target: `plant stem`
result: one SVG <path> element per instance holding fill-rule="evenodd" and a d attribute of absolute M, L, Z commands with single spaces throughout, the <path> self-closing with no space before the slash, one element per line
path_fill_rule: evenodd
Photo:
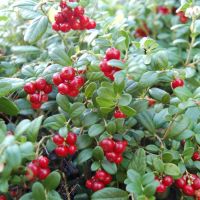
<path fill-rule="evenodd" d="M 195 33 L 194 35 L 194 30 L 195 26 L 194 25 L 196 18 L 193 18 L 192 21 L 192 23 L 190 27 L 191 33 L 190 38 L 191 36 L 191 41 L 188 52 L 187 57 L 185 64 L 186 67 L 189 63 L 190 61 L 190 59 L 192 48 L 194 44 L 196 37 Z"/>

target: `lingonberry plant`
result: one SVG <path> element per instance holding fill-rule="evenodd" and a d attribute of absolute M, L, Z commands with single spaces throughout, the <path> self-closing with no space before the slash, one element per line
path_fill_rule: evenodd
<path fill-rule="evenodd" d="M 1 42 L 0 47 L 0 182 L 0 200 L 91 200 L 153 200 L 157 199 L 174 200 L 200 200 L 200 56 L 199 52 L 200 40 L 200 4 L 198 0 L 165 0 L 161 1 L 153 0 L 131 0 L 127 1 L 115 0 L 22 0 L 17 1 L 11 0 L 1 3 L 0 25 Z"/>

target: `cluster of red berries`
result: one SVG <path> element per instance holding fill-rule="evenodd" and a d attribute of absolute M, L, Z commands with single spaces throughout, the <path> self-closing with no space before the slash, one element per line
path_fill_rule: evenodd
<path fill-rule="evenodd" d="M 112 181 L 112 176 L 103 170 L 99 169 L 101 170 L 96 171 L 96 174 L 90 179 L 86 181 L 86 186 L 89 190 L 90 189 L 94 191 L 97 191 L 102 189 Z"/>
<path fill-rule="evenodd" d="M 114 117 L 117 118 L 126 118 L 126 115 L 122 112 L 121 112 L 119 108 L 117 108 L 114 113 Z"/>
<path fill-rule="evenodd" d="M 195 161 L 200 161 L 200 153 L 197 151 L 193 153 L 192 160 Z"/>
<path fill-rule="evenodd" d="M 116 72 L 121 70 L 120 68 L 116 67 L 115 67 L 108 65 L 108 61 L 113 59 L 120 60 L 121 54 L 119 50 L 115 48 L 109 48 L 106 50 L 106 54 L 103 60 L 101 61 L 100 66 L 101 71 L 103 72 L 105 76 L 112 80 L 114 80 L 114 75 Z"/>
<path fill-rule="evenodd" d="M 79 6 L 78 6 L 73 9 L 69 7 L 65 1 L 61 1 L 60 4 L 61 11 L 56 14 L 55 17 L 55 21 L 52 25 L 52 29 L 56 31 L 69 32 L 67 31 L 74 30 L 79 30 L 94 29 L 96 26 L 96 22 L 88 17 L 89 16 L 84 15 L 85 11 L 83 7 Z"/>
<path fill-rule="evenodd" d="M 26 178 L 31 181 L 37 178 L 40 180 L 44 180 L 50 173 L 49 163 L 49 159 L 48 158 L 44 156 L 41 156 L 37 158 L 27 165 Z"/>
<path fill-rule="evenodd" d="M 120 141 L 113 141 L 115 140 L 108 138 L 106 138 L 102 140 L 99 144 L 99 146 L 101 146 L 103 150 L 108 161 L 113 162 L 117 164 L 120 164 L 123 160 L 123 159 L 122 155 L 124 151 L 125 151 L 127 146 L 127 142 L 126 140 Z"/>
<path fill-rule="evenodd" d="M 63 95 L 67 95 L 73 97 L 74 97 L 78 96 L 79 92 L 79 89 L 84 85 L 85 81 L 84 77 L 77 75 L 76 77 L 76 72 L 74 68 L 70 67 L 64 67 L 60 73 L 55 73 L 53 76 L 53 82 L 58 88 L 58 92 Z"/>
<path fill-rule="evenodd" d="M 75 133 L 69 132 L 66 138 L 63 137 L 58 134 L 54 135 L 53 140 L 53 141 L 57 146 L 54 151 L 55 151 L 56 155 L 60 157 L 67 157 L 68 153 L 69 155 L 73 155 L 77 150 L 76 143 L 77 139 L 77 135 Z"/>
<path fill-rule="evenodd" d="M 184 85 L 184 81 L 181 79 L 176 78 L 176 79 L 171 82 L 171 86 L 173 90 L 174 89 L 178 87 L 183 87 Z"/>
<path fill-rule="evenodd" d="M 178 11 L 177 16 L 179 16 L 179 21 L 182 23 L 187 23 L 188 19 L 185 15 L 186 14 L 182 11 L 180 12 L 179 13 Z"/>
<path fill-rule="evenodd" d="M 39 109 L 43 103 L 48 101 L 48 94 L 52 92 L 52 85 L 48 84 L 44 78 L 39 78 L 34 82 L 30 82 L 25 84 L 24 87 L 24 91 L 28 94 L 27 98 L 31 103 L 33 109 Z"/>
<path fill-rule="evenodd" d="M 160 182 L 158 183 L 160 183 L 156 189 L 156 192 L 159 193 L 164 193 L 166 191 L 167 187 L 170 187 L 173 183 L 174 181 L 172 177 L 170 176 L 166 176 L 159 178 L 160 177 L 156 177 L 154 178 Z"/>
<path fill-rule="evenodd" d="M 7 200 L 6 196 L 2 195 L 0 195 L 0 200 Z"/>
<path fill-rule="evenodd" d="M 147 37 L 150 33 L 150 29 L 148 28 L 146 22 L 145 24 L 144 22 L 142 27 L 138 27 L 135 31 L 135 36 L 136 38 L 140 38 Z"/>
<path fill-rule="evenodd" d="M 189 174 L 185 175 L 175 181 L 175 185 L 180 189 L 181 189 L 184 194 L 188 196 L 197 196 L 195 197 L 200 198 L 199 192 L 198 192 L 200 189 L 200 178 L 195 174 Z"/>

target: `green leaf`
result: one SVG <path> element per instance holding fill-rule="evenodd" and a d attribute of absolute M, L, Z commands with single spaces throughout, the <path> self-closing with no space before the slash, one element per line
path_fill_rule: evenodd
<path fill-rule="evenodd" d="M 184 149 L 183 155 L 184 159 L 185 162 L 186 160 L 186 162 L 191 159 L 192 156 L 194 152 L 194 148 L 192 147 L 186 147 L 188 148 Z"/>
<path fill-rule="evenodd" d="M 25 132 L 28 128 L 30 125 L 31 121 L 28 119 L 24 119 L 26 120 L 22 120 L 16 127 L 15 132 L 15 136 L 19 136 L 23 134 L 24 132 L 25 134 Z"/>
<path fill-rule="evenodd" d="M 31 158 L 34 156 L 34 147 L 33 143 L 29 142 L 24 142 L 26 143 L 22 143 L 20 146 L 20 150 L 22 158 L 28 158 L 26 159 Z"/>
<path fill-rule="evenodd" d="M 142 175 L 145 173 L 146 169 L 146 156 L 145 151 L 141 148 L 137 150 L 134 155 L 128 167 L 128 169 L 132 169 L 136 171 Z"/>
<path fill-rule="evenodd" d="M 164 166 L 164 173 L 167 175 L 171 175 L 169 176 L 175 177 L 179 176 L 181 174 L 180 170 L 178 166 L 172 163 L 165 163 Z"/>
<path fill-rule="evenodd" d="M 159 182 L 158 181 L 154 181 L 153 179 L 153 181 L 144 187 L 144 193 L 147 197 L 151 197 L 155 194 L 156 190 L 156 189 L 159 185 Z"/>
<path fill-rule="evenodd" d="M 3 141 L 5 137 L 7 132 L 7 128 L 5 122 L 4 121 L 0 119 L 0 143 L 2 143 L 2 141 Z"/>
<path fill-rule="evenodd" d="M 184 87 L 178 87 L 173 90 L 175 95 L 182 101 L 185 101 L 192 97 L 192 94 L 188 88 Z"/>
<path fill-rule="evenodd" d="M 5 95 L 9 94 L 12 88 L 12 85 L 8 82 L 5 81 L 1 81 L 0 84 L 0 97 L 7 96 Z"/>
<path fill-rule="evenodd" d="M 42 124 L 43 116 L 41 116 L 35 119 L 31 122 L 29 127 L 27 131 L 28 138 L 31 142 L 35 142 L 37 139 L 37 138 L 41 124 Z"/>
<path fill-rule="evenodd" d="M 101 164 L 104 170 L 110 174 L 112 174 L 113 175 L 117 173 L 117 167 L 115 163 L 112 163 L 107 160 L 103 160 Z"/>
<path fill-rule="evenodd" d="M 49 53 L 50 58 L 56 63 L 61 65 L 64 66 L 69 66 L 73 63 L 72 62 L 68 55 L 67 54 L 63 49 L 64 48 L 58 47 L 56 47 L 52 49 L 51 50 Z"/>
<path fill-rule="evenodd" d="M 54 190 L 48 192 L 47 200 L 63 200 L 58 192 Z"/>
<path fill-rule="evenodd" d="M 79 150 L 89 147 L 92 143 L 93 142 L 93 138 L 92 138 L 88 135 L 84 134 L 86 135 L 80 135 L 77 140 L 77 146 Z"/>
<path fill-rule="evenodd" d="M 120 60 L 113 59 L 108 61 L 108 65 L 111 66 L 117 67 L 123 69 L 125 68 L 125 63 Z"/>
<path fill-rule="evenodd" d="M 16 169 L 20 166 L 22 159 L 22 158 L 19 146 L 15 144 L 11 146 L 9 146 L 6 150 L 6 156 L 7 164 L 13 168 Z"/>
<path fill-rule="evenodd" d="M 45 194 L 45 190 L 43 185 L 39 182 L 35 182 L 32 187 L 32 191 L 33 197 L 35 200 L 45 200 L 46 199 Z"/>
<path fill-rule="evenodd" d="M 9 192 L 8 191 L 9 186 L 8 181 L 9 180 L 4 180 L 2 177 L 0 180 L 0 192 L 5 193 Z"/>
<path fill-rule="evenodd" d="M 12 102 L 12 101 L 5 97 L 1 97 L 0 100 L 0 112 L 2 112 L 8 115 L 15 116 L 19 113 L 19 109 L 16 105 L 16 104 Z"/>
<path fill-rule="evenodd" d="M 153 172 L 149 172 L 149 173 L 144 174 L 142 178 L 142 184 L 145 185 L 151 184 L 155 179 L 154 173 Z"/>
<path fill-rule="evenodd" d="M 91 149 L 85 149 L 79 153 L 77 160 L 77 161 L 79 165 L 85 162 L 91 158 L 92 158 L 92 155 L 93 149 L 89 148 Z"/>
<path fill-rule="evenodd" d="M 132 108 L 128 106 L 119 106 L 120 110 L 128 117 L 131 117 L 135 115 L 136 113 L 136 111 Z"/>
<path fill-rule="evenodd" d="M 52 116 L 51 116 L 45 119 L 43 124 L 45 128 L 49 128 L 54 130 L 58 130 L 64 126 L 66 121 L 66 119 L 64 115 L 62 114 L 57 114 Z"/>
<path fill-rule="evenodd" d="M 65 126 L 61 128 L 60 128 L 58 132 L 60 133 L 58 134 L 65 138 L 67 136 L 68 132 L 68 128 Z"/>
<path fill-rule="evenodd" d="M 97 84 L 95 82 L 91 82 L 86 88 L 85 90 L 85 94 L 86 98 L 91 98 L 92 97 L 94 92 L 97 88 Z"/>
<path fill-rule="evenodd" d="M 28 192 L 30 193 L 24 194 L 22 197 L 21 196 L 19 200 L 33 200 L 32 192 Z"/>
<path fill-rule="evenodd" d="M 155 126 L 152 119 L 150 115 L 147 111 L 143 111 L 143 112 L 138 114 L 137 117 L 138 121 L 149 131 L 153 134 L 155 134 L 156 130 L 155 131 Z"/>
<path fill-rule="evenodd" d="M 164 163 L 162 162 L 163 161 L 157 158 L 156 157 L 153 161 L 153 165 L 155 170 L 160 173 L 163 173 L 164 171 Z"/>
<path fill-rule="evenodd" d="M 132 100 L 132 96 L 131 95 L 126 93 L 127 94 L 123 94 L 120 98 L 119 101 L 118 105 L 119 103 L 119 106 L 128 106 L 130 104 Z"/>
<path fill-rule="evenodd" d="M 58 93 L 56 97 L 56 101 L 57 103 L 61 108 L 63 110 L 66 112 L 69 112 L 70 108 L 70 103 L 67 97 Z"/>
<path fill-rule="evenodd" d="M 92 112 L 88 112 L 90 113 L 85 114 L 83 119 L 82 122 L 82 123 L 84 127 L 88 127 L 95 124 L 96 123 L 100 120 L 100 119 L 97 113 Z"/>
<path fill-rule="evenodd" d="M 91 126 L 88 131 L 88 135 L 91 137 L 95 137 L 102 133 L 105 129 L 105 127 L 101 124 L 95 124 Z"/>
<path fill-rule="evenodd" d="M 44 181 L 43 184 L 45 188 L 46 189 L 50 191 L 51 190 L 55 190 L 58 186 L 60 184 L 61 178 L 60 173 L 59 173 L 55 171 L 53 171 L 53 173 L 52 171 Z"/>
<path fill-rule="evenodd" d="M 91 200 L 128 200 L 128 194 L 127 192 L 117 188 L 111 188 L 108 187 L 106 188 L 96 192 L 92 195 Z"/>
<path fill-rule="evenodd" d="M 26 42 L 33 43 L 37 42 L 42 36 L 46 31 L 47 30 L 48 22 L 48 17 L 46 16 L 40 16 L 38 17 L 32 21 L 32 22 L 28 27 L 26 30 L 24 37 L 24 39 Z"/>
<path fill-rule="evenodd" d="M 107 123 L 106 130 L 107 132 L 111 134 L 115 133 L 116 131 L 116 123 L 114 121 L 110 121 Z"/>
<path fill-rule="evenodd" d="M 161 102 L 165 104 L 169 103 L 170 99 L 170 95 L 165 91 L 158 88 L 151 88 L 149 91 L 150 94 L 152 98 L 156 99 L 156 100 Z"/>
<path fill-rule="evenodd" d="M 92 171 L 96 171 L 100 168 L 100 164 L 99 161 L 96 161 L 92 163 L 91 168 Z"/>
<path fill-rule="evenodd" d="M 69 113 L 71 118 L 74 118 L 80 116 L 85 111 L 85 107 L 83 103 L 81 103 L 77 102 L 73 104 L 70 109 Z"/>
<path fill-rule="evenodd" d="M 125 86 L 125 82 L 126 74 L 122 71 L 120 71 L 114 74 L 115 79 L 114 82 L 114 89 L 116 93 L 121 94 L 123 91 Z"/>
<path fill-rule="evenodd" d="M 93 149 L 92 156 L 95 160 L 102 160 L 104 158 L 104 154 L 103 149 L 99 146 L 97 146 Z"/>
<path fill-rule="evenodd" d="M 26 54 L 24 55 L 31 54 L 38 54 L 40 53 L 40 49 L 34 46 L 13 46 L 11 49 L 12 52 L 16 54 Z"/>

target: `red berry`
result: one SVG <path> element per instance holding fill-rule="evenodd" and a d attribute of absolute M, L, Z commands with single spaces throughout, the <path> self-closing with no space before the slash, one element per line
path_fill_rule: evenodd
<path fill-rule="evenodd" d="M 32 103 L 39 104 L 41 100 L 40 95 L 35 93 L 36 94 L 31 94 L 29 97 L 30 102 Z"/>
<path fill-rule="evenodd" d="M 109 152 L 105 154 L 106 157 L 108 161 L 112 162 L 116 162 L 117 156 L 114 152 Z"/>
<path fill-rule="evenodd" d="M 55 20 L 57 24 L 61 24 L 65 22 L 65 19 L 63 15 L 62 16 L 62 12 L 58 12 L 55 16 Z"/>
<path fill-rule="evenodd" d="M 108 175 L 108 173 L 103 170 L 102 171 L 101 169 L 97 171 L 95 175 L 95 177 L 97 180 L 104 181 Z"/>
<path fill-rule="evenodd" d="M 38 166 L 32 163 L 29 163 L 27 167 L 27 169 L 28 173 L 34 175 L 32 176 L 37 176 L 38 174 L 38 170 L 39 170 Z"/>
<path fill-rule="evenodd" d="M 61 78 L 59 73 L 55 73 L 55 75 L 54 73 L 52 79 L 54 84 L 58 86 L 59 84 L 63 83 L 63 80 Z"/>
<path fill-rule="evenodd" d="M 64 67 L 61 72 L 60 75 L 61 79 L 64 81 L 69 80 L 73 80 L 75 76 L 75 72 L 74 68 L 70 67 Z"/>
<path fill-rule="evenodd" d="M 166 191 L 166 186 L 164 184 L 160 184 L 156 189 L 157 194 L 158 193 L 162 193 Z"/>
<path fill-rule="evenodd" d="M 24 91 L 29 94 L 34 94 L 36 90 L 35 84 L 31 82 L 30 83 L 26 83 L 24 86 Z"/>
<path fill-rule="evenodd" d="M 41 90 L 42 90 L 46 87 L 47 83 L 45 79 L 44 78 L 40 78 L 35 81 L 35 85 L 36 89 Z"/>
<path fill-rule="evenodd" d="M 166 186 L 171 186 L 173 183 L 173 178 L 170 176 L 165 176 L 162 181 L 162 183 Z"/>
<path fill-rule="evenodd" d="M 48 100 L 48 95 L 47 94 L 43 94 L 41 97 L 41 102 L 47 102 Z"/>
<path fill-rule="evenodd" d="M 187 195 L 188 196 L 193 196 L 195 191 L 191 185 L 185 185 L 182 189 L 183 193 Z"/>
<path fill-rule="evenodd" d="M 126 118 L 126 115 L 119 110 L 115 110 L 114 115 L 115 118 Z"/>
<path fill-rule="evenodd" d="M 115 143 L 114 152 L 118 154 L 121 154 L 125 151 L 126 147 L 125 143 L 123 141 L 119 141 Z"/>
<path fill-rule="evenodd" d="M 112 180 L 112 176 L 109 174 L 108 173 L 106 177 L 103 181 L 103 182 L 105 185 L 110 184 L 110 183 Z"/>
<path fill-rule="evenodd" d="M 119 60 L 120 58 L 120 51 L 118 49 L 114 48 L 108 48 L 106 51 L 106 59 L 108 60 L 115 59 Z"/>
<path fill-rule="evenodd" d="M 68 154 L 68 148 L 65 146 L 58 146 L 60 147 L 56 147 L 55 150 L 56 155 L 60 157 L 66 157 Z"/>
<path fill-rule="evenodd" d="M 103 60 L 102 60 L 100 64 L 100 68 L 102 72 L 106 72 L 110 73 L 112 71 L 113 67 L 108 65 L 108 61 L 105 59 Z"/>
<path fill-rule="evenodd" d="M 75 144 L 77 139 L 77 135 L 75 133 L 69 132 L 66 138 L 66 143 L 70 145 L 74 145 Z"/>
<path fill-rule="evenodd" d="M 44 89 L 43 91 L 47 94 L 51 93 L 52 91 L 52 85 L 48 84 L 47 84 Z"/>
<path fill-rule="evenodd" d="M 70 90 L 68 93 L 69 96 L 73 97 L 77 97 L 79 93 L 79 90 L 77 89 L 72 89 L 74 90 Z"/>
<path fill-rule="evenodd" d="M 102 148 L 104 151 L 105 152 L 112 152 L 113 151 L 115 146 L 115 142 L 111 139 L 109 138 L 105 138 L 107 139 L 103 139 L 99 144 Z"/>
<path fill-rule="evenodd" d="M 91 180 L 87 180 L 85 185 L 86 185 L 87 188 L 90 189 L 92 188 L 93 182 Z"/>
<path fill-rule="evenodd" d="M 71 25 L 73 30 L 80 30 L 81 29 L 81 25 L 79 21 L 74 21 Z"/>
<path fill-rule="evenodd" d="M 99 181 L 95 181 L 92 185 L 92 189 L 93 191 L 97 191 L 103 189 L 105 187 L 103 183 Z"/>
<path fill-rule="evenodd" d="M 2 195 L 0 195 L 0 200 L 7 200 L 6 196 Z"/>
<path fill-rule="evenodd" d="M 180 178 L 175 181 L 175 185 L 179 188 L 181 189 L 186 185 L 186 181 L 183 177 L 181 178 Z"/>
<path fill-rule="evenodd" d="M 200 153 L 198 152 L 194 152 L 192 158 L 193 161 L 199 161 L 200 159 Z"/>
<path fill-rule="evenodd" d="M 39 165 L 41 168 L 48 168 L 49 163 L 49 159 L 48 158 L 44 156 L 40 156 L 38 159 Z"/>
<path fill-rule="evenodd" d="M 66 2 L 62 0 L 60 3 L 60 8 L 62 8 L 62 9 L 66 7 L 67 7 L 67 3 Z"/>
<path fill-rule="evenodd" d="M 60 25 L 55 22 L 52 24 L 52 29 L 56 31 L 60 31 Z"/>
<path fill-rule="evenodd" d="M 77 87 L 80 88 L 84 85 L 85 81 L 84 77 L 80 76 L 76 76 L 73 81 L 74 81 Z M 71 83 L 72 83 L 72 82 L 71 81 Z"/>
<path fill-rule="evenodd" d="M 177 14 L 179 17 L 179 21 L 182 23 L 187 23 L 188 19 L 185 15 L 185 13 L 181 11 L 182 12 L 177 13 Z"/>
<path fill-rule="evenodd" d="M 35 110 L 40 108 L 41 107 L 41 103 L 32 103 L 31 105 L 34 110 L 35 108 Z"/>
<path fill-rule="evenodd" d="M 71 26 L 67 23 L 64 23 L 60 25 L 60 31 L 65 32 L 67 32 L 71 30 Z"/>
<path fill-rule="evenodd" d="M 64 142 L 64 138 L 58 134 L 57 134 L 53 136 L 53 142 L 57 145 L 62 145 Z"/>
<path fill-rule="evenodd" d="M 117 164 L 120 164 L 123 160 L 123 159 L 122 155 L 117 155 L 115 161 L 113 161 Z"/>
<path fill-rule="evenodd" d="M 84 15 L 82 16 L 80 16 L 79 19 L 80 23 L 83 28 L 85 28 L 89 22 L 89 17 L 88 17 Z"/>
<path fill-rule="evenodd" d="M 148 97 L 147 99 L 148 101 L 148 105 L 150 106 L 154 106 L 156 102 L 156 100 Z"/>
<path fill-rule="evenodd" d="M 173 80 L 171 84 L 171 87 L 174 89 L 178 87 L 183 87 L 184 85 L 184 81 L 182 79 L 178 79 L 178 78 L 174 80 Z"/>
<path fill-rule="evenodd" d="M 164 15 L 166 15 L 170 14 L 170 9 L 164 6 L 159 6 L 157 9 L 158 13 L 160 13 Z"/>
<path fill-rule="evenodd" d="M 200 189 L 200 178 L 196 178 L 193 182 L 192 186 L 194 190 L 196 190 Z"/>
<path fill-rule="evenodd" d="M 109 79 L 113 81 L 114 79 L 114 75 L 115 71 L 112 70 L 111 72 L 104 72 L 104 75 L 109 78 Z"/>
<path fill-rule="evenodd" d="M 58 87 L 58 92 L 63 95 L 67 95 L 69 93 L 69 89 L 70 90 L 68 85 L 63 83 L 61 83 Z"/>
<path fill-rule="evenodd" d="M 71 155 L 75 154 L 76 150 L 77 152 L 77 147 L 74 145 L 70 145 L 68 149 L 68 153 Z"/>
<path fill-rule="evenodd" d="M 96 27 L 96 22 L 93 20 L 89 19 L 89 21 L 87 25 L 86 26 L 87 29 L 95 29 Z"/>
<path fill-rule="evenodd" d="M 51 169 L 47 168 L 44 169 L 41 168 L 39 169 L 38 178 L 41 180 L 47 179 L 45 178 L 50 174 L 50 170 Z"/>
<path fill-rule="evenodd" d="M 84 8 L 80 6 L 76 6 L 78 7 L 74 8 L 74 15 L 76 16 L 80 16 L 84 15 Z"/>

